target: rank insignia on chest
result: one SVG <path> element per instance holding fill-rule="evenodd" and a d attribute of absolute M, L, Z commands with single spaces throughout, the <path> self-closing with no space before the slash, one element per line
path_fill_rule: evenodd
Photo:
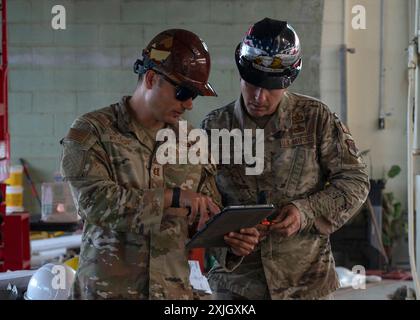
<path fill-rule="evenodd" d="M 153 163 L 150 171 L 151 181 L 152 187 L 159 187 L 163 182 L 163 169 L 162 165 L 155 163 Z"/>
<path fill-rule="evenodd" d="M 153 170 L 153 175 L 158 177 L 161 176 L 160 169 L 159 167 L 154 167 Z"/>
<path fill-rule="evenodd" d="M 297 123 L 304 122 L 305 118 L 303 112 L 294 112 L 292 116 L 292 120 L 293 124 Z"/>
<path fill-rule="evenodd" d="M 302 135 L 300 134 L 305 134 L 306 132 L 306 127 L 304 125 L 294 124 L 292 128 L 293 134 Z"/>

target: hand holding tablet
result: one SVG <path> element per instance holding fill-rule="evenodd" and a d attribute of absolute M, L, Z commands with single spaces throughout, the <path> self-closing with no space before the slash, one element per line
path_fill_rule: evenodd
<path fill-rule="evenodd" d="M 252 228 L 258 224 L 273 213 L 275 209 L 274 205 L 269 204 L 265 205 L 256 205 L 234 206 L 225 207 L 221 212 L 213 217 L 206 223 L 204 227 L 197 232 L 186 245 L 186 249 L 198 248 L 223 247 L 229 246 L 224 239 L 225 235 L 231 232 L 236 232 L 245 228 Z"/>

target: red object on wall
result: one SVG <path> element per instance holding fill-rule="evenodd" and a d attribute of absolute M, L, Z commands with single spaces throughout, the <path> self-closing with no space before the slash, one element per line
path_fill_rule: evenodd
<path fill-rule="evenodd" d="M 9 174 L 10 150 L 10 141 L 8 121 L 8 63 L 7 40 L 7 31 L 6 8 L 6 0 L 1 0 L 0 14 L 1 20 L 1 44 L 0 79 L 0 181 L 3 181 L 8 178 Z M 6 210 L 5 201 L 5 194 L 6 184 L 0 184 L 0 245 L 0 271 L 6 271 L 5 260 L 7 257 L 5 245 L 6 216 L 5 215 Z M 29 236 L 29 229 L 28 231 L 28 238 Z"/>
<path fill-rule="evenodd" d="M 204 273 L 205 269 L 205 262 L 204 264 L 205 256 L 205 249 L 203 248 L 196 248 L 190 250 L 188 259 L 190 260 L 194 260 L 199 261 L 201 272 Z"/>
<path fill-rule="evenodd" d="M 11 270 L 19 270 L 30 269 L 30 239 L 29 232 L 30 224 L 29 213 L 13 213 L 15 214 L 6 215 L 5 217 L 3 230 L 4 246 L 4 271 Z"/>
<path fill-rule="evenodd" d="M 4 184 L 0 184 L 0 272 L 4 272 L 4 244 L 3 242 L 4 238 L 3 234 L 4 224 L 4 220 L 6 209 L 5 199 L 5 195 L 6 185 Z"/>

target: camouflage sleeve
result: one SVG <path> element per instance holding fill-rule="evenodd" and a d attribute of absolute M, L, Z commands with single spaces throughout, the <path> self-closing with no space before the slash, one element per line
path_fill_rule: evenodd
<path fill-rule="evenodd" d="M 197 191 L 201 193 L 210 197 L 219 207 L 220 208 L 222 208 L 222 203 L 221 196 L 217 188 L 215 177 L 216 173 L 216 166 L 211 164 L 207 164 L 209 165 L 203 165 L 202 173 L 202 177 Z"/>
<path fill-rule="evenodd" d="M 78 119 L 73 124 L 68 134 L 62 141 L 61 173 L 65 180 L 69 182 L 76 208 L 83 219 L 89 223 L 124 232 L 148 233 L 152 228 L 159 228 L 163 213 L 164 189 L 143 189 L 126 188 L 116 183 L 112 178 L 112 172 L 108 156 L 99 142 L 93 126 L 86 121 Z"/>
<path fill-rule="evenodd" d="M 243 258 L 230 253 L 230 251 L 228 247 L 222 248 L 209 248 L 208 253 L 213 256 L 214 256 L 217 261 L 226 271 L 230 272 L 237 268 L 240 264 L 242 262 Z M 202 193 L 211 196 L 218 206 L 222 209 L 222 199 L 217 187 L 215 177 L 217 173 L 217 169 L 215 165 L 209 165 L 204 168 L 207 174 L 207 179 L 206 179 L 208 183 L 204 185 Z M 207 134 L 209 129 L 208 124 L 208 117 L 201 122 L 201 128 L 206 130 Z"/>
<path fill-rule="evenodd" d="M 317 145 L 322 173 L 327 182 L 324 189 L 311 195 L 305 199 L 296 200 L 291 202 L 299 209 L 301 216 L 301 232 L 309 231 L 314 226 L 318 232 L 324 234 L 330 234 L 338 229 L 342 226 L 357 212 L 366 199 L 370 188 L 369 181 L 365 165 L 360 157 L 354 141 L 347 127 L 341 122 L 337 116 L 332 114 L 328 110 L 323 109 L 324 115 L 320 118 L 321 120 L 317 134 L 321 142 Z"/>

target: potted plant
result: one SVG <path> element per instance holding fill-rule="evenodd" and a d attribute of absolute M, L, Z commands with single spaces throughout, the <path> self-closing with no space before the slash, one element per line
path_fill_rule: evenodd
<path fill-rule="evenodd" d="M 383 214 L 382 219 L 382 238 L 385 250 L 389 260 L 389 266 L 392 262 L 392 254 L 396 244 L 402 237 L 406 235 L 407 231 L 407 223 L 405 217 L 403 213 L 401 202 L 396 199 L 393 192 L 383 192 L 382 201 Z M 393 165 L 390 169 L 387 174 L 387 178 L 391 179 L 397 176 L 401 172 L 401 168 L 397 165 Z M 387 179 L 384 179 L 385 184 L 386 186 Z"/>

